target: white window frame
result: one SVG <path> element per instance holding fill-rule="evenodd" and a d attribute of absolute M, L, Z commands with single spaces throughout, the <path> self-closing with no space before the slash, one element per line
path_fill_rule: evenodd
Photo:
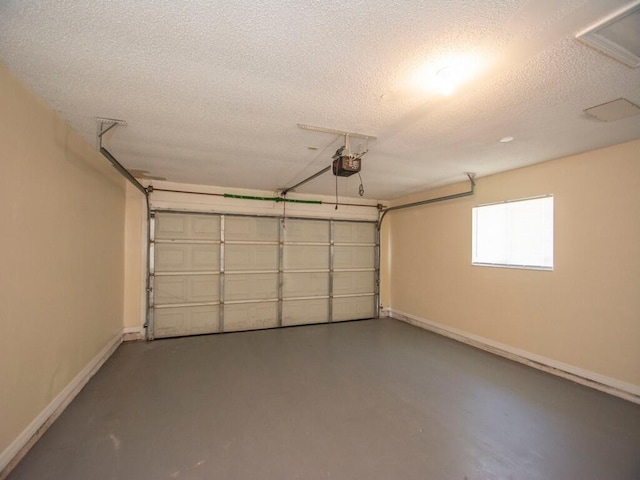
<path fill-rule="evenodd" d="M 553 271 L 554 267 L 554 198 L 552 194 L 474 206 L 472 210 L 472 265 L 493 267 Z M 538 238 L 531 239 L 530 232 L 523 231 L 517 232 L 518 225 L 510 216 L 517 212 L 517 207 L 522 206 L 522 202 L 533 202 L 546 199 L 548 200 L 540 204 L 541 208 L 551 208 L 550 215 L 542 216 L 537 219 L 540 229 Z M 492 241 L 501 243 L 503 248 L 491 251 L 486 243 Z M 491 214 L 497 217 L 492 225 L 492 231 L 482 231 L 483 223 L 487 229 Z M 532 243 L 536 244 L 534 251 L 525 248 L 521 251 L 517 250 L 518 244 L 526 246 Z M 541 261 L 521 261 L 527 257 L 538 257 Z M 494 207 L 484 211 L 484 220 L 481 210 L 488 207 Z"/>

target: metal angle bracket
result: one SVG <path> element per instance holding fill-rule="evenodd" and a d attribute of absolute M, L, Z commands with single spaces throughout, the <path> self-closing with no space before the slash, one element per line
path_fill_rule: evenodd
<path fill-rule="evenodd" d="M 319 132 L 332 134 L 337 135 L 341 135 L 353 138 L 360 138 L 368 140 L 375 140 L 378 138 L 376 136 L 353 132 L 349 132 L 340 130 L 304 124 L 297 124 L 298 127 L 302 129 Z"/>
<path fill-rule="evenodd" d="M 476 184 L 475 181 L 476 173 L 472 172 L 464 172 L 467 176 L 473 187 L 474 185 L 474 188 Z"/>
<path fill-rule="evenodd" d="M 97 139 L 99 149 L 102 145 L 102 136 L 115 127 L 120 125 L 122 126 L 126 126 L 127 122 L 123 120 L 100 117 L 96 117 L 97 127 Z"/>

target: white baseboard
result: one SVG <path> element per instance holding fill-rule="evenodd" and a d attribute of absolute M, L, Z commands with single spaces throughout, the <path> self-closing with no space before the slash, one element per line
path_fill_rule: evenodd
<path fill-rule="evenodd" d="M 139 326 L 137 327 L 125 327 L 122 332 L 122 338 L 123 342 L 145 340 L 145 330 L 143 326 Z"/>
<path fill-rule="evenodd" d="M 6 478 L 10 472 L 64 410 L 92 377 L 112 354 L 122 342 L 125 331 L 124 328 L 108 342 L 105 346 L 76 376 L 40 413 L 25 429 L 0 455 L 0 480 Z"/>
<path fill-rule="evenodd" d="M 453 339 L 486 351 L 581 384 L 630 401 L 640 404 L 640 386 L 628 383 L 603 375 L 545 357 L 473 334 L 436 322 L 391 308 L 385 308 L 384 313 L 390 317 Z"/>

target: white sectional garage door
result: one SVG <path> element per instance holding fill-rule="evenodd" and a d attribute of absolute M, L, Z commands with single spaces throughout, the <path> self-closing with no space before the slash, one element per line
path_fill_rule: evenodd
<path fill-rule="evenodd" d="M 307 324 L 333 322 L 374 317 L 376 310 L 376 231 L 374 222 L 305 219 L 266 217 L 158 212 L 153 217 L 152 259 L 151 266 L 152 306 L 151 338 L 249 330 Z"/>

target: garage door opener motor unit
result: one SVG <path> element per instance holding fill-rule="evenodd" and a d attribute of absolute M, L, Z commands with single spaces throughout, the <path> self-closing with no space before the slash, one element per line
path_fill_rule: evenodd
<path fill-rule="evenodd" d="M 344 177 L 348 177 L 361 171 L 361 156 L 356 155 L 344 154 L 345 146 L 339 148 L 333 156 L 332 169 L 334 175 Z"/>
<path fill-rule="evenodd" d="M 339 177 L 347 177 L 360 173 L 362 165 L 362 158 L 368 151 L 368 140 L 376 140 L 376 137 L 359 133 L 345 132 L 332 129 L 301 124 L 297 124 L 300 128 L 324 133 L 337 134 L 344 137 L 344 146 L 338 148 L 332 158 L 332 163 L 325 168 L 289 187 L 285 188 L 280 191 L 280 195 L 284 197 L 290 192 L 310 181 L 331 170 L 334 176 Z M 365 142 L 364 149 L 360 146 L 357 153 L 352 153 L 350 146 L 350 137 L 362 138 Z M 360 197 L 364 195 L 364 189 L 361 180 L 359 190 Z"/>

